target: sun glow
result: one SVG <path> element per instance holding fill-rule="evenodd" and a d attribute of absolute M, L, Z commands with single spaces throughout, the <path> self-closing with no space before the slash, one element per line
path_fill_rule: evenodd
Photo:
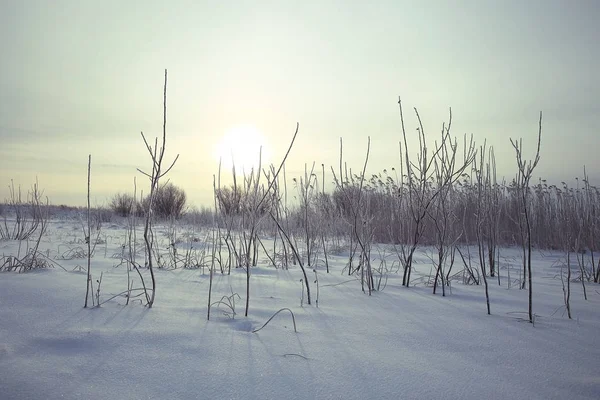
<path fill-rule="evenodd" d="M 248 172 L 253 168 L 257 168 L 259 164 L 259 158 L 263 168 L 269 163 L 269 148 L 265 138 L 258 129 L 251 125 L 240 125 L 228 129 L 215 147 L 214 151 L 214 155 L 217 161 L 221 161 L 223 168 L 230 169 L 235 165 L 236 171 L 241 173 Z"/>

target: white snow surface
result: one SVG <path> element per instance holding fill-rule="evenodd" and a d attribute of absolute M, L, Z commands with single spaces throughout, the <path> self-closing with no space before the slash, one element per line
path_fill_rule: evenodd
<path fill-rule="evenodd" d="M 207 269 L 156 270 L 157 288 L 155 305 L 150 309 L 135 301 L 127 305 L 121 295 L 96 308 L 83 308 L 87 274 L 73 270 L 77 265 L 86 267 L 86 259 L 57 260 L 67 271 L 56 268 L 21 274 L 0 273 L 0 399 L 435 399 L 600 399 L 600 286 L 588 282 L 586 302 L 580 282 L 571 282 L 572 321 L 564 313 L 562 285 L 559 277 L 562 252 L 535 252 L 533 271 L 535 326 L 527 321 L 527 292 L 514 285 L 508 290 L 506 274 L 510 266 L 512 279 L 519 277 L 519 249 L 501 249 L 501 285 L 489 278 L 492 315 L 486 315 L 484 287 L 455 282 L 444 298 L 418 277 L 428 278 L 432 265 L 421 249 L 413 272 L 417 285 L 403 288 L 401 273 L 390 275 L 386 289 L 369 296 L 361 291 L 360 282 L 341 274 L 347 259 L 344 254 L 330 255 L 331 273 L 319 264 L 319 304 L 316 308 L 314 274 L 309 269 L 313 303 L 300 305 L 302 271 L 296 266 L 287 270 L 275 269 L 264 256 L 252 272 L 249 318 L 244 317 L 245 271 L 239 267 L 228 276 L 215 273 L 212 300 L 237 292 L 235 319 L 223 314 L 224 308 L 212 307 L 211 321 L 206 321 L 209 280 Z M 104 228 L 105 245 L 99 245 L 91 262 L 94 281 L 102 271 L 101 302 L 127 289 L 126 271 L 112 255 L 120 252 L 125 230 L 119 223 Z M 82 230 L 77 222 L 53 221 L 41 247 L 53 258 L 76 246 Z M 293 310 L 299 332 L 294 332 L 290 314 L 282 311 L 262 331 L 251 333 L 282 307 Z M 16 254 L 18 242 L 0 241 L 0 254 Z M 457 256 L 457 271 L 463 266 Z"/>

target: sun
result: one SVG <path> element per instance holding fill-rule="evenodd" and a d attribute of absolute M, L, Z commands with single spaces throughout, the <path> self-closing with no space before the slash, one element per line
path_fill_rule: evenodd
<path fill-rule="evenodd" d="M 244 172 L 248 173 L 252 169 L 258 168 L 260 157 L 261 167 L 263 168 L 268 165 L 269 153 L 269 148 L 265 138 L 259 130 L 252 125 L 237 125 L 227 130 L 215 147 L 214 152 L 214 156 L 217 161 L 221 161 L 223 168 L 231 169 L 235 165 L 236 171 L 241 173 Z"/>

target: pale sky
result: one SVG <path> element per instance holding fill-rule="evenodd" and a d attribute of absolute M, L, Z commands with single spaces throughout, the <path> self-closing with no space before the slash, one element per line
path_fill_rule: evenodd
<path fill-rule="evenodd" d="M 584 164 L 595 183 L 600 185 L 600 35 L 600 1 L 550 1 L 288 1 L 66 1 L 0 0 L 0 199 L 7 198 L 10 179 L 27 189 L 37 178 L 53 204 L 83 205 L 86 199 L 87 157 L 92 154 L 92 202 L 101 206 L 114 192 L 132 191 L 135 176 L 141 189 L 148 185 L 136 168 L 148 169 L 150 165 L 139 131 L 152 138 L 161 134 L 163 72 L 169 69 L 167 160 L 180 153 L 180 159 L 170 176 L 172 182 L 185 189 L 194 205 L 211 204 L 212 176 L 218 171 L 216 151 L 223 136 L 238 126 L 249 126 L 261 134 L 273 162 L 279 162 L 298 121 L 301 128 L 288 165 L 288 178 L 301 173 L 305 162 L 337 166 L 339 137 L 344 137 L 347 163 L 358 171 L 361 167 L 368 135 L 372 140 L 370 172 L 398 166 L 398 142 L 401 138 L 397 98 L 402 96 L 408 133 L 414 138 L 416 125 L 412 107 L 418 108 L 429 136 L 436 139 L 451 105 L 454 135 L 472 134 L 480 145 L 485 139 L 496 148 L 499 174 L 511 178 L 517 171 L 509 138 L 524 138 L 526 156 L 534 156 L 539 110 L 544 112 L 541 161 L 535 174 L 555 183 L 581 176 Z"/>

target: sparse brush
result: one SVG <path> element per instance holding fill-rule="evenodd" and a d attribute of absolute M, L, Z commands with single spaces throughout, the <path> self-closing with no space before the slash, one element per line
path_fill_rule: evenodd
<path fill-rule="evenodd" d="M 43 196 L 43 192 L 39 188 L 37 181 L 33 184 L 31 189 L 28 193 L 26 199 L 23 199 L 20 187 L 15 188 L 13 180 L 9 186 L 9 192 L 10 196 L 7 201 L 6 208 L 3 213 L 3 220 L 0 224 L 0 240 L 28 240 L 40 227 L 45 232 L 48 219 L 48 200 L 44 205 Z M 11 218 L 7 217 L 10 209 Z"/>
<path fill-rule="evenodd" d="M 9 272 L 16 272 L 20 273 L 29 272 L 34 270 L 52 268 L 54 264 L 52 264 L 49 260 L 38 253 L 31 250 L 24 257 L 20 258 L 13 256 L 3 256 L 0 263 L 0 271 Z"/>
<path fill-rule="evenodd" d="M 110 199 L 109 206 L 116 215 L 123 217 L 127 217 L 134 211 L 136 206 L 136 202 L 135 197 L 131 195 L 126 193 L 117 193 Z"/>
<path fill-rule="evenodd" d="M 215 306 L 223 306 L 227 309 L 222 313 L 226 316 L 234 320 L 237 314 L 236 311 L 236 305 L 235 301 L 236 297 L 241 300 L 241 298 L 238 293 L 234 293 L 231 289 L 231 295 L 227 296 L 223 296 L 220 300 L 209 305 L 209 309 Z M 208 315 L 209 315 L 208 319 L 210 319 L 210 311 Z"/>
<path fill-rule="evenodd" d="M 71 248 L 56 256 L 56 259 L 63 260 L 84 259 L 87 257 L 87 251 L 82 248 L 83 247 L 78 246 L 77 247 Z"/>

